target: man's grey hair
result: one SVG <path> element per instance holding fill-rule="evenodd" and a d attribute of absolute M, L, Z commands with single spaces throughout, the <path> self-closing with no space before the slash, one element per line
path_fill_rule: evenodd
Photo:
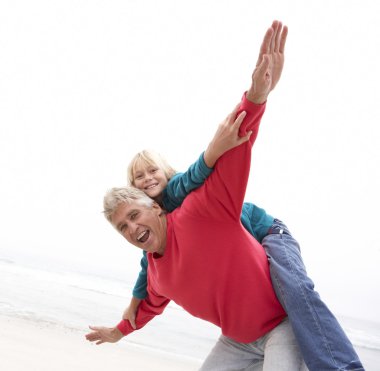
<path fill-rule="evenodd" d="M 118 207 L 122 203 L 128 203 L 129 205 L 135 203 L 141 206 L 145 206 L 147 208 L 152 208 L 154 201 L 142 191 L 136 188 L 131 186 L 126 186 L 128 187 L 113 188 L 108 191 L 104 196 L 103 205 L 104 210 L 103 212 L 106 218 L 110 222 L 112 222 L 112 216 Z"/>

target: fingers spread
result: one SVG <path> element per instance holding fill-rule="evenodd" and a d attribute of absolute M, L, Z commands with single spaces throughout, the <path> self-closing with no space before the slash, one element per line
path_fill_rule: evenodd
<path fill-rule="evenodd" d="M 220 124 L 221 125 L 228 125 L 226 126 L 233 124 L 235 120 L 237 113 L 240 107 L 241 103 L 238 103 L 234 108 L 232 112 L 228 115 L 225 121 Z"/>
<path fill-rule="evenodd" d="M 247 111 L 242 111 L 238 116 L 236 119 L 234 124 L 238 126 L 240 126 L 240 125 L 244 119 L 247 113 L 245 112 Z"/>
<path fill-rule="evenodd" d="M 278 26 L 276 32 L 275 37 L 274 52 L 279 52 L 280 43 L 280 39 L 282 31 L 282 23 L 280 22 L 278 22 Z"/>
<path fill-rule="evenodd" d="M 275 48 L 275 42 L 277 37 L 279 25 L 279 23 L 278 21 L 274 21 L 272 24 L 273 33 L 270 42 L 270 48 L 269 52 L 272 53 L 274 52 Z"/>
<path fill-rule="evenodd" d="M 99 339 L 100 338 L 98 334 L 99 333 L 91 333 L 86 335 L 86 339 L 90 341 L 95 341 Z"/>
<path fill-rule="evenodd" d="M 273 27 L 270 27 L 267 31 L 265 35 L 261 46 L 258 60 L 256 66 L 260 65 L 262 61 L 263 55 L 270 53 L 271 43 L 271 39 L 272 41 L 274 31 Z"/>
<path fill-rule="evenodd" d="M 280 53 L 284 53 L 284 50 L 287 37 L 288 31 L 288 30 L 287 26 L 284 26 L 282 31 L 279 46 L 279 51 Z"/>
<path fill-rule="evenodd" d="M 270 59 L 268 55 L 264 54 L 263 57 L 261 64 L 256 68 L 256 73 L 257 73 L 259 77 L 265 77 L 266 72 L 268 69 L 270 63 Z"/>

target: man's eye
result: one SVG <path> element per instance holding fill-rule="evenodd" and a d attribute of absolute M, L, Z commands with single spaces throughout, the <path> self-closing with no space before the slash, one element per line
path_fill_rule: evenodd
<path fill-rule="evenodd" d="M 120 232 L 123 233 L 125 231 L 126 227 L 125 223 L 124 226 L 123 224 L 120 228 Z"/>
<path fill-rule="evenodd" d="M 137 217 L 138 213 L 133 213 L 132 215 L 131 213 L 130 219 L 133 220 Z"/>

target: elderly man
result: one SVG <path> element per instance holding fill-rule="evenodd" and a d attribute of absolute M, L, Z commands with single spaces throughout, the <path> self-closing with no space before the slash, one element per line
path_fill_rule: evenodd
<path fill-rule="evenodd" d="M 306 369 L 285 313 L 276 297 L 271 284 L 267 258 L 262 247 L 240 224 L 240 216 L 250 169 L 251 148 L 256 138 L 268 95 L 280 79 L 284 61 L 284 48 L 288 29 L 275 21 L 265 35 L 250 88 L 243 98 L 239 109 L 246 114 L 240 129 L 241 136 L 252 131 L 249 141 L 229 151 L 219 159 L 213 172 L 201 187 L 187 196 L 181 207 L 166 215 L 158 205 L 142 192 L 131 187 L 113 189 L 104 197 L 104 215 L 118 231 L 132 244 L 146 251 L 149 263 L 148 274 L 148 297 L 141 303 L 136 319 L 137 330 L 157 315 L 162 313 L 167 304 L 173 300 L 191 314 L 219 326 L 222 331 L 221 337 L 203 365 L 201 370 L 235 370 L 239 369 L 289 371 Z M 99 343 L 116 342 L 134 330 L 128 321 L 122 320 L 116 328 L 93 327 L 86 339 Z M 235 115 L 229 115 L 229 124 L 235 122 Z"/>

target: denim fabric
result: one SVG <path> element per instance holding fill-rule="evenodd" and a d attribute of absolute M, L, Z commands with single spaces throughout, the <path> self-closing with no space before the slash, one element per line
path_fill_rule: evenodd
<path fill-rule="evenodd" d="M 221 336 L 202 366 L 200 371 L 294 371 L 308 371 L 303 360 L 288 319 L 285 320 L 268 333 L 254 342 L 246 344 L 237 342 L 232 339 L 222 335 Z"/>
<path fill-rule="evenodd" d="M 276 219 L 262 243 L 270 263 L 270 272 L 274 289 L 279 300 L 287 313 L 290 322 L 301 350 L 304 359 L 310 371 L 325 371 L 336 370 L 343 371 L 364 370 L 362 365 L 350 341 L 334 316 L 320 298 L 319 294 L 314 289 L 314 284 L 308 276 L 301 257 L 299 244 L 291 235 L 287 227 L 280 221 Z"/>

